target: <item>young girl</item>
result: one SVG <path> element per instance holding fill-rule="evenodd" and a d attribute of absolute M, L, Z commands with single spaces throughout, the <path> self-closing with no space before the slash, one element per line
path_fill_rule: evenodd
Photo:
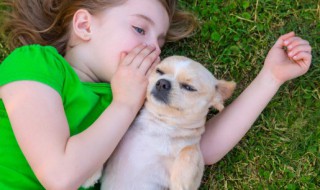
<path fill-rule="evenodd" d="M 179 39 L 188 36 L 194 28 L 193 17 L 187 13 L 176 10 L 176 0 L 111 0 L 107 1 L 89 0 L 75 0 L 71 1 L 55 0 L 15 0 L 11 5 L 13 9 L 10 20 L 5 27 L 13 47 L 25 45 L 14 50 L 0 66 L 0 189 L 77 189 L 106 161 L 132 122 L 144 102 L 148 75 L 159 62 L 160 49 L 166 41 Z M 311 62 L 311 48 L 308 42 L 296 36 L 291 32 L 280 37 L 270 51 L 265 61 L 264 67 L 249 87 L 231 104 L 222 112 L 208 121 L 206 131 L 200 143 L 206 163 L 212 164 L 218 161 L 233 148 L 249 129 L 258 116 L 284 82 L 307 72 Z M 286 52 L 283 47 L 287 47 Z"/>

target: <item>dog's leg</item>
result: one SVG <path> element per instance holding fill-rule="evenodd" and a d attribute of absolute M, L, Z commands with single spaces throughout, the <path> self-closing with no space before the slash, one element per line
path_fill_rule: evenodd
<path fill-rule="evenodd" d="M 170 190 L 196 190 L 200 186 L 201 180 L 203 174 L 204 164 L 203 158 L 201 153 L 199 145 L 192 145 L 186 147 L 182 149 L 175 161 L 171 170 L 170 183 Z"/>

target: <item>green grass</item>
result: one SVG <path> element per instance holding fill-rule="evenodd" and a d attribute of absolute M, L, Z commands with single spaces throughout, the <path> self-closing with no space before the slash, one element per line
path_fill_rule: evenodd
<path fill-rule="evenodd" d="M 236 81 L 238 86 L 234 96 L 228 103 L 238 96 L 253 79 L 262 67 L 267 52 L 279 36 L 289 31 L 294 31 L 300 36 L 308 40 L 313 48 L 313 63 L 308 73 L 301 77 L 285 83 L 255 123 L 252 128 L 242 140 L 226 157 L 216 164 L 206 168 L 201 190 L 222 189 L 320 189 L 320 57 L 320 0 L 294 0 L 290 1 L 270 0 L 253 0 L 249 1 L 241 0 L 232 1 L 228 0 L 187 0 L 181 2 L 186 8 L 194 12 L 201 22 L 201 29 L 192 37 L 176 43 L 167 44 L 163 51 L 163 56 L 175 54 L 184 55 L 203 63 L 216 77 Z M 0 42 L 0 61 L 9 53 L 7 51 Z"/>
<path fill-rule="evenodd" d="M 241 93 L 244 89 L 251 82 L 262 67 L 267 52 L 281 34 L 292 31 L 309 41 L 313 49 L 313 63 L 308 73 L 301 77 L 285 83 L 255 123 L 252 128 L 237 146 L 223 159 L 215 165 L 206 167 L 201 190 L 216 189 L 320 189 L 320 57 L 320 1 L 315 0 L 287 1 L 261 0 L 242 1 L 202 0 L 194 1 L 188 0 L 183 3 L 186 8 L 196 13 L 201 23 L 201 29 L 191 38 L 182 41 L 178 43 L 168 44 L 163 51 L 164 55 L 178 54 L 188 56 L 203 63 L 216 77 L 237 81 L 238 87 L 233 99 Z"/>

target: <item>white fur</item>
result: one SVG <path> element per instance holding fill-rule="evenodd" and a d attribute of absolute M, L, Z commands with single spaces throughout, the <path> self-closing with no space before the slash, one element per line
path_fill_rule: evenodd
<path fill-rule="evenodd" d="M 87 188 L 91 187 L 92 186 L 96 183 L 98 182 L 102 175 L 103 168 L 101 168 L 96 172 L 95 172 L 93 176 L 87 180 L 83 185 L 82 183 L 82 187 Z"/>
<path fill-rule="evenodd" d="M 193 138 L 188 141 L 181 139 L 179 143 L 172 144 L 171 136 L 175 133 L 179 133 L 175 127 L 169 126 L 167 124 L 153 118 L 147 110 L 143 109 L 139 116 L 130 128 L 112 156 L 108 163 L 102 179 L 102 185 L 101 189 L 108 190 L 157 190 L 169 188 L 170 181 L 169 170 L 174 161 L 177 154 L 183 147 L 199 142 L 200 138 L 200 135 Z M 181 132 L 185 133 L 186 129 L 181 129 Z"/>
<path fill-rule="evenodd" d="M 175 72 L 174 77 L 176 78 L 179 74 L 180 71 L 186 69 L 184 68 L 188 67 L 188 65 L 192 63 L 192 60 L 181 60 L 183 61 L 176 62 L 175 68 Z"/>

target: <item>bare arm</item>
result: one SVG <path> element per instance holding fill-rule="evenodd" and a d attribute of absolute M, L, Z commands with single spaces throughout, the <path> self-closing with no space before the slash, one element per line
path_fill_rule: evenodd
<path fill-rule="evenodd" d="M 92 173 L 101 166 L 110 155 L 130 124 L 134 117 L 136 112 L 126 105 L 122 105 L 116 102 L 112 102 L 108 109 L 102 115 L 88 130 L 76 136 L 70 137 L 68 124 L 63 110 L 63 106 L 59 94 L 49 87 L 36 82 L 28 82 L 25 81 L 12 83 L 2 87 L 2 93 L 10 120 L 16 137 L 21 148 L 33 170 L 40 181 L 47 189 L 61 189 L 65 186 L 75 187 L 80 185 L 82 181 L 88 178 L 88 174 Z M 55 182 L 59 182 L 61 187 L 57 186 Z M 75 179 L 69 178 L 73 175 Z"/>
<path fill-rule="evenodd" d="M 206 125 L 206 131 L 201 140 L 201 147 L 206 164 L 211 164 L 215 163 L 225 156 L 241 139 L 247 132 L 249 130 L 256 119 L 276 93 L 281 85 L 286 81 L 299 76 L 307 72 L 311 63 L 311 48 L 308 42 L 298 37 L 292 32 L 280 37 L 268 54 L 263 68 L 254 80 L 237 99 L 224 110 L 215 117 L 209 120 Z M 283 50 L 284 46 L 288 46 L 288 53 Z"/>
<path fill-rule="evenodd" d="M 155 48 L 149 48 L 144 46 L 140 46 L 123 58 L 118 70 L 114 76 L 111 83 L 114 97 L 112 103 L 92 125 L 85 131 L 77 135 L 70 137 L 69 129 L 60 95 L 53 89 L 43 84 L 37 82 L 27 81 L 12 82 L 0 88 L 0 96 L 5 104 L 12 127 L 20 147 L 34 172 L 39 180 L 46 189 L 76 189 L 100 167 L 101 167 L 111 154 L 130 125 L 141 106 L 144 100 L 147 83 L 147 75 L 157 62 L 158 52 L 154 51 Z"/>
<path fill-rule="evenodd" d="M 202 138 L 202 143 L 201 145 L 205 160 L 205 163 L 210 164 L 216 163 L 218 161 L 228 153 L 241 139 L 247 132 L 249 130 L 256 119 L 272 98 L 279 88 L 280 84 L 267 77 L 268 74 L 262 71 L 256 78 L 245 90 L 242 94 L 219 114 L 208 121 L 206 125 L 207 126 L 206 131 Z"/>

